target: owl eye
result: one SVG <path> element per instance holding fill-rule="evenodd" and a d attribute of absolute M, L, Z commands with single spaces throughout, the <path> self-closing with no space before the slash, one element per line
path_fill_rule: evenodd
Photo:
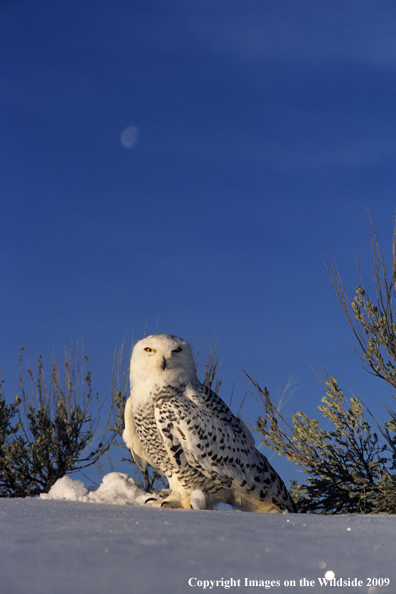
<path fill-rule="evenodd" d="M 182 349 L 183 348 L 179 347 L 178 348 L 173 350 L 172 352 L 173 352 L 177 353 L 182 351 Z"/>
<path fill-rule="evenodd" d="M 149 347 L 146 347 L 144 350 L 147 352 L 156 352 L 155 350 Z"/>

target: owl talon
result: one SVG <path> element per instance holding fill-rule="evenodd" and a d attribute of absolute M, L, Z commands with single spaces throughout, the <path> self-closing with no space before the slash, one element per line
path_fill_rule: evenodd
<path fill-rule="evenodd" d="M 176 509 L 180 507 L 179 505 L 175 505 L 174 503 L 165 501 L 161 503 L 161 508 L 167 509 L 165 508 L 172 509 Z"/>
<path fill-rule="evenodd" d="M 165 508 L 174 509 L 179 509 L 182 507 L 183 507 L 179 499 L 171 498 L 167 498 L 161 503 L 161 507 Z"/>
<path fill-rule="evenodd" d="M 157 498 L 153 497 L 149 497 L 151 498 L 146 499 L 144 503 L 146 504 L 147 503 L 151 501 L 157 502 L 160 503 Z"/>

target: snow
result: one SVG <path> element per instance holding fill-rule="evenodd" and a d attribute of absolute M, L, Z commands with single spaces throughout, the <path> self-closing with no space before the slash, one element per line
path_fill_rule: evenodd
<path fill-rule="evenodd" d="M 112 472 L 103 477 L 101 485 L 96 489 L 89 491 L 85 486 L 83 482 L 79 480 L 73 480 L 69 476 L 65 476 L 57 481 L 50 490 L 48 494 L 41 494 L 40 499 L 52 499 L 78 501 L 94 503 L 127 504 L 144 505 L 149 496 L 140 488 L 136 484 L 133 479 L 124 473 Z"/>
<path fill-rule="evenodd" d="M 371 516 L 352 515 L 326 516 L 307 514 L 261 514 L 219 510 L 201 510 L 205 498 L 200 491 L 193 494 L 194 510 L 163 509 L 153 503 L 143 504 L 147 495 L 125 474 L 109 473 L 96 490 L 90 490 L 80 481 L 65 477 L 56 483 L 48 495 L 37 498 L 0 499 L 0 594 L 202 594 L 207 592 L 241 594 L 268 591 L 316 594 L 324 588 L 330 588 L 330 594 L 362 593 L 375 594 L 396 594 L 396 516 Z M 335 579 L 325 582 L 325 576 Z"/>
<path fill-rule="evenodd" d="M 136 485 L 135 481 L 126 474 L 117 472 L 112 472 L 103 477 L 101 485 L 96 489 L 88 490 L 82 481 L 78 480 L 73 480 L 69 476 L 65 476 L 57 481 L 50 490 L 48 494 L 40 494 L 41 499 L 49 499 L 78 501 L 90 503 L 129 504 L 143 506 L 149 506 L 158 505 L 153 501 L 149 501 L 150 496 Z M 193 509 L 202 510 L 206 508 L 205 495 L 201 490 L 196 490 L 192 493 L 190 502 Z"/>
<path fill-rule="evenodd" d="M 87 495 L 88 491 L 83 482 L 78 480 L 72 480 L 69 476 L 64 476 L 55 483 L 48 494 L 41 494 L 40 497 L 44 499 L 62 499 L 76 501 L 81 500 Z"/>

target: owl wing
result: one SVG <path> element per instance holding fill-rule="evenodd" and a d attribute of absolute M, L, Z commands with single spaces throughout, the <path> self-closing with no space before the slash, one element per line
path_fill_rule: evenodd
<path fill-rule="evenodd" d="M 127 400 L 124 413 L 125 428 L 123 434 L 123 438 L 132 455 L 137 466 L 143 473 L 147 468 L 147 463 L 154 467 L 153 463 L 145 451 L 137 433 L 133 414 L 131 396 Z"/>
<path fill-rule="evenodd" d="M 195 468 L 207 477 L 219 483 L 226 488 L 243 488 L 253 486 L 252 491 L 270 485 L 277 476 L 265 457 L 258 452 L 254 446 L 254 440 L 250 432 L 241 420 L 234 416 L 228 407 L 212 390 L 202 385 L 189 385 L 183 392 L 158 400 L 155 406 L 155 416 L 158 429 L 168 454 L 181 471 L 187 464 Z"/>

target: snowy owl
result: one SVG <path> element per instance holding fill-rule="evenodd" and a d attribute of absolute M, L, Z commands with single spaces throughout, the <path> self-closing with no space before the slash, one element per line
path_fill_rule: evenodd
<path fill-rule="evenodd" d="M 217 394 L 201 383 L 197 377 L 191 348 L 187 342 L 171 334 L 154 334 L 136 343 L 132 353 L 130 369 L 131 394 L 126 403 L 124 440 L 139 468 L 144 471 L 148 464 L 169 480 L 170 494 L 167 498 L 157 500 L 162 506 L 174 508 L 190 508 L 191 495 L 196 489 L 204 492 L 207 509 L 222 501 L 245 511 L 269 512 L 296 511 L 295 506 L 283 482 L 265 457 L 254 447 L 254 439 L 243 422 L 235 416 Z"/>

